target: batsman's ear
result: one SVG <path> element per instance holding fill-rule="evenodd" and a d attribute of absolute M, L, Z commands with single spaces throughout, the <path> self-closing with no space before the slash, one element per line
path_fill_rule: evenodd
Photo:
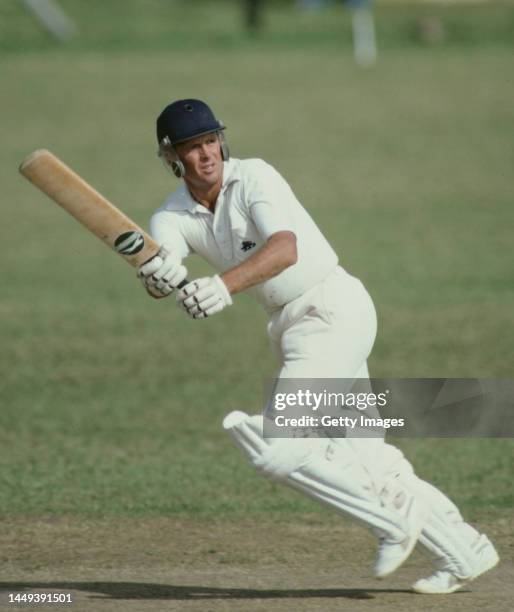
<path fill-rule="evenodd" d="M 171 164 L 171 170 L 176 178 L 183 178 L 185 175 L 185 167 L 181 160 L 177 158 L 177 160 L 173 161 Z"/>
<path fill-rule="evenodd" d="M 185 167 L 183 163 L 180 159 L 168 136 L 166 136 L 159 143 L 158 155 L 161 159 L 166 169 L 172 173 L 176 178 L 183 178 L 185 175 Z"/>

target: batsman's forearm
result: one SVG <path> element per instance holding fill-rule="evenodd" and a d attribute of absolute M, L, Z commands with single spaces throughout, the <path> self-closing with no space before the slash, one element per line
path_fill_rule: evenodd
<path fill-rule="evenodd" d="M 277 275 L 288 267 L 295 264 L 297 260 L 296 237 L 293 232 L 281 231 L 271 236 L 264 246 L 242 263 L 224 273 L 221 277 L 231 294 L 235 294 L 265 281 Z"/>

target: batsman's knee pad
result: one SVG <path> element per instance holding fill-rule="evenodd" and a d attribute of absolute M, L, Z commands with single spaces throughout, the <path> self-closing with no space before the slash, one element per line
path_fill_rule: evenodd
<path fill-rule="evenodd" d="M 242 412 L 236 411 L 229 414 L 224 420 L 223 425 L 226 430 L 230 432 L 239 447 L 246 453 L 252 464 L 262 475 L 277 480 L 286 480 L 291 473 L 301 468 L 308 460 L 314 450 L 317 442 L 326 447 L 327 440 L 300 438 L 296 439 L 288 438 L 275 438 L 267 442 L 263 437 L 263 417 L 259 415 L 249 416 Z"/>
<path fill-rule="evenodd" d="M 304 439 L 275 439 L 268 446 L 260 457 L 256 458 L 253 462 L 254 467 L 265 476 L 277 480 L 282 481 L 287 480 L 291 473 L 302 468 L 308 462 L 311 455 L 311 450 L 307 444 L 305 444 Z"/>
<path fill-rule="evenodd" d="M 408 522 L 398 510 L 407 503 L 406 494 L 397 490 L 391 492 L 394 487 L 384 488 L 378 493 L 368 474 L 349 445 L 335 444 L 329 439 L 306 438 L 290 439 L 276 439 L 268 443 L 263 437 L 263 416 L 250 416 L 238 411 L 230 413 L 224 420 L 223 426 L 259 471 L 288 485 L 364 524 L 375 532 L 386 535 L 390 540 L 400 542 L 404 540 L 409 530 Z"/>

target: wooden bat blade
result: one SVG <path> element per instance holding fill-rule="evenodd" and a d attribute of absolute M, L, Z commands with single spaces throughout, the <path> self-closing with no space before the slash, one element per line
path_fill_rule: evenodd
<path fill-rule="evenodd" d="M 28 155 L 19 167 L 20 173 L 112 249 L 133 266 L 137 267 L 149 260 L 158 252 L 159 246 L 148 234 L 58 158 L 46 149 L 39 149 Z"/>

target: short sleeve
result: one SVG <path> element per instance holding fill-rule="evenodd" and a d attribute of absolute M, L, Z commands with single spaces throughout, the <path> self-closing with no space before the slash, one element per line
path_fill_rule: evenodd
<path fill-rule="evenodd" d="M 297 200 L 285 179 L 273 168 L 262 161 L 252 172 L 248 178 L 245 187 L 247 204 L 251 216 L 260 235 L 266 240 L 275 233 L 281 231 L 295 231 L 295 226 L 292 211 L 297 204 Z"/>
<path fill-rule="evenodd" d="M 292 222 L 285 210 L 267 203 L 259 202 L 251 207 L 251 215 L 255 225 L 262 238 L 266 240 L 274 234 L 280 231 L 294 231 L 294 227 Z"/>
<path fill-rule="evenodd" d="M 185 238 L 180 230 L 180 221 L 179 216 L 175 213 L 163 210 L 159 210 L 150 218 L 149 228 L 150 234 L 159 245 L 166 245 L 182 259 L 192 253 L 189 247 Z"/>

